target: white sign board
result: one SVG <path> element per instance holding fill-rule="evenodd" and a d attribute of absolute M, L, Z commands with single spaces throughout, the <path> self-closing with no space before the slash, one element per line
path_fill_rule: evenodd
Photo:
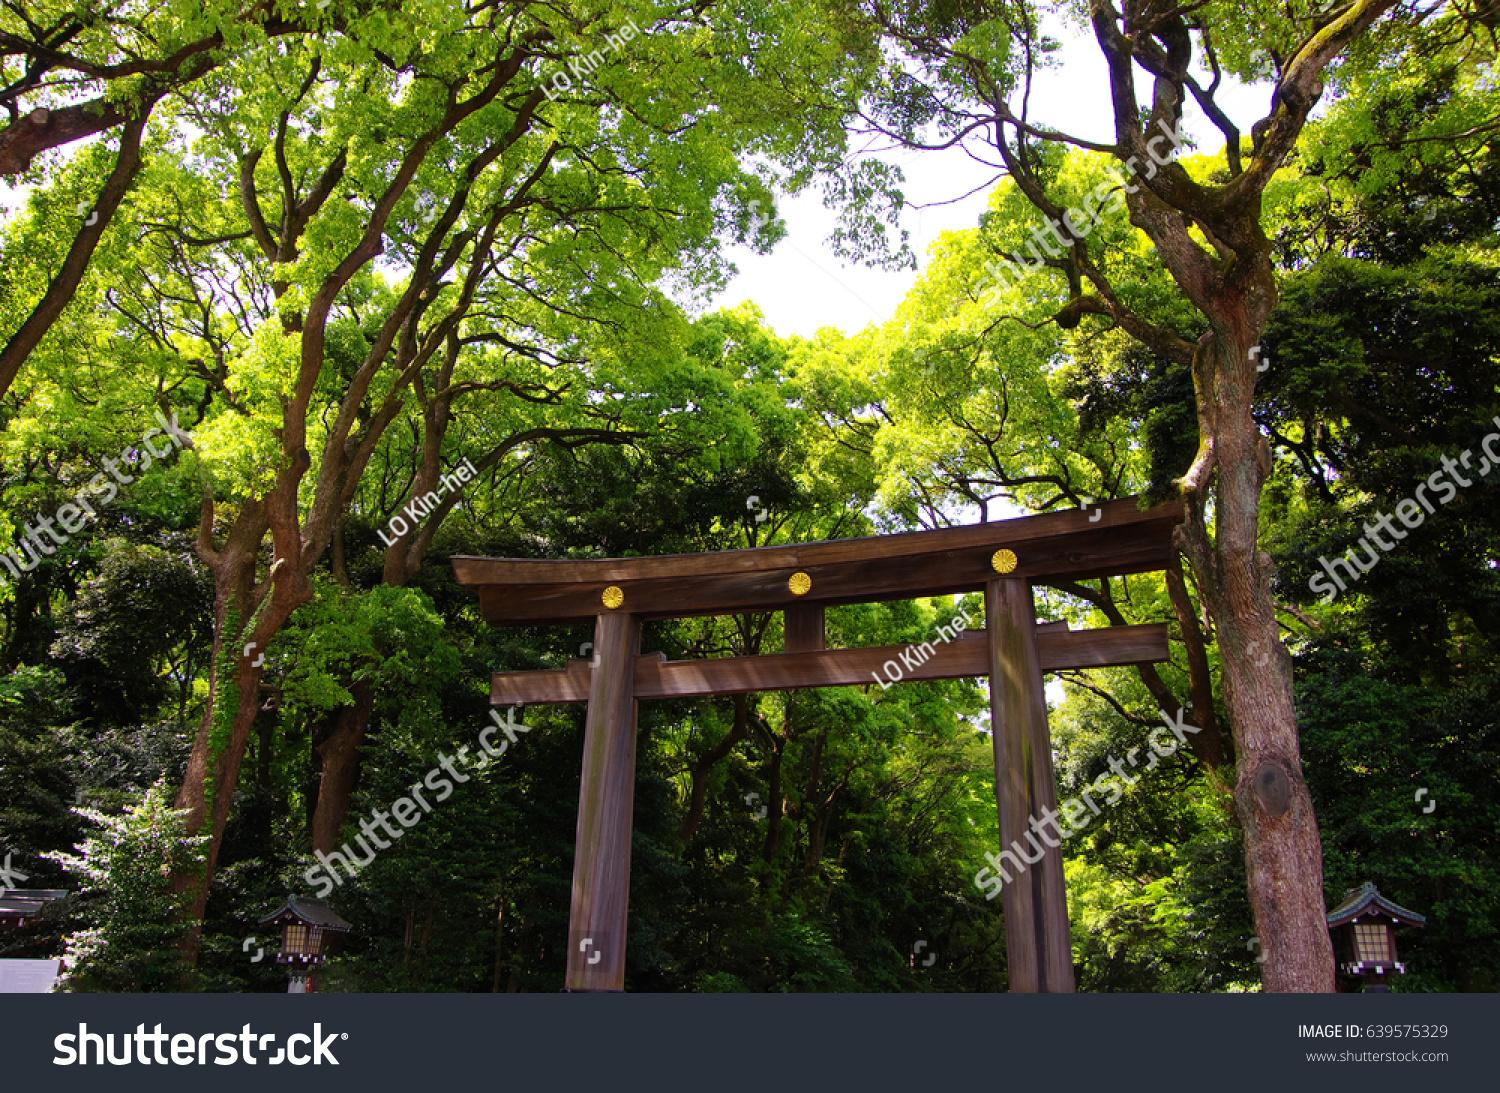
<path fill-rule="evenodd" d="M 49 993 L 61 970 L 62 961 L 58 959 L 0 959 L 0 994 L 20 994 Z"/>

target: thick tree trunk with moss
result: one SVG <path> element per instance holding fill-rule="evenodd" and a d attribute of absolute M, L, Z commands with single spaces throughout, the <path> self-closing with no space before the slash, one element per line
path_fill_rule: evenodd
<path fill-rule="evenodd" d="M 215 640 L 215 669 L 210 687 L 208 707 L 198 732 L 176 806 L 187 810 L 186 827 L 189 832 L 210 834 L 206 850 L 206 873 L 179 881 L 175 889 L 193 891 L 190 913 L 194 921 L 202 918 L 207 901 L 208 879 L 214 872 L 240 771 L 259 708 L 260 669 L 249 666 L 249 661 L 232 650 L 226 653 L 222 636 Z"/>
<path fill-rule="evenodd" d="M 198 549 L 215 580 L 215 628 L 208 697 L 176 804 L 187 812 L 185 821 L 188 832 L 209 835 L 204 869 L 174 876 L 173 891 L 193 893 L 188 913 L 194 923 L 202 919 L 245 754 L 259 714 L 263 653 L 271 638 L 297 606 L 311 597 L 307 580 L 294 580 L 290 567 L 275 567 L 264 583 L 256 584 L 256 568 L 260 545 L 271 523 L 270 506 L 260 500 L 243 503 L 222 549 L 213 549 L 211 538 L 213 502 L 205 496 Z M 183 943 L 190 956 L 196 953 L 198 933 L 195 925 Z"/>
<path fill-rule="evenodd" d="M 1264 989 L 1281 992 L 1331 992 L 1334 988 L 1334 958 L 1324 916 L 1321 846 L 1315 814 L 1303 774 L 1293 695 L 1291 660 L 1282 647 L 1270 589 L 1270 558 L 1258 546 L 1260 498 L 1272 457 L 1252 415 L 1259 365 L 1255 351 L 1277 295 L 1270 243 L 1260 227 L 1259 200 L 1225 190 L 1210 191 L 1167 171 L 1162 195 L 1142 185 L 1128 200 L 1132 221 L 1152 238 L 1167 270 L 1210 326 L 1187 355 L 1193 374 L 1199 437 L 1199 450 L 1181 485 L 1187 511 L 1176 541 L 1192 568 L 1213 622 L 1221 655 L 1223 689 L 1236 756 L 1234 799 L 1245 840 L 1248 895 L 1262 952 Z M 1184 346 L 1153 331 L 1159 345 L 1181 359 Z M 1208 253 L 1187 229 L 1196 223 L 1215 246 Z M 1214 513 L 1212 534 L 1206 522 L 1210 495 Z M 1250 167 L 1270 174 L 1268 165 L 1258 158 Z"/>
<path fill-rule="evenodd" d="M 1263 954 L 1264 989 L 1279 992 L 1332 992 L 1334 957 L 1324 915 L 1321 844 L 1311 799 L 1303 774 L 1293 695 L 1291 659 L 1281 644 L 1270 589 L 1270 559 L 1257 545 L 1261 490 L 1269 463 L 1269 449 L 1249 413 L 1257 373 L 1247 336 L 1225 332 L 1203 347 L 1195 364 L 1202 439 L 1197 459 L 1183 482 L 1188 514 L 1178 538 L 1199 579 L 1213 617 L 1221 656 L 1223 689 L 1237 755 L 1234 798 L 1245 841 L 1248 893 Z M 1204 523 L 1208 471 L 1213 470 L 1215 521 L 1212 539 Z M 1268 314 L 1271 300 L 1263 298 L 1253 311 Z"/>

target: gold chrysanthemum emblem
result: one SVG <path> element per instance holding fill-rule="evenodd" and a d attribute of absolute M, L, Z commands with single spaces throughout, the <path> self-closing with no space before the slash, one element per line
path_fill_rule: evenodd
<path fill-rule="evenodd" d="M 624 593 L 618 586 L 609 586 L 603 590 L 601 598 L 605 607 L 612 610 L 620 607 L 624 601 Z"/>
<path fill-rule="evenodd" d="M 996 572 L 1004 574 L 1012 572 L 1017 568 L 1018 558 L 1015 552 L 1007 548 L 1002 548 L 993 554 L 991 560 L 992 567 Z"/>
<path fill-rule="evenodd" d="M 791 576 L 788 581 L 788 588 L 794 595 L 799 596 L 805 595 L 812 586 L 812 579 L 807 573 L 798 571 Z"/>

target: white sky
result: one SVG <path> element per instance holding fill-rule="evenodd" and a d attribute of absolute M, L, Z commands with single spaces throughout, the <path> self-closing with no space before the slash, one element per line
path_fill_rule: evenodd
<path fill-rule="evenodd" d="M 948 152 L 887 152 L 880 157 L 900 165 L 905 175 L 904 191 L 908 205 L 901 218 L 921 268 L 896 272 L 843 265 L 823 243 L 834 227 L 834 216 L 822 206 L 821 192 L 815 187 L 778 205 L 777 214 L 786 222 L 788 234 L 769 255 L 758 255 L 746 247 L 731 248 L 730 255 L 741 271 L 724 294 L 711 301 L 708 309 L 727 308 L 749 299 L 763 310 L 767 323 L 778 335 L 811 337 L 819 327 L 832 326 L 852 334 L 872 322 L 887 322 L 926 265 L 928 249 L 943 231 L 975 228 L 989 195 L 986 188 L 960 201 L 954 200 L 987 182 L 995 173 L 956 150 Z M 1051 29 L 1063 43 L 1061 67 L 1043 74 L 1032 93 L 1032 120 L 1082 138 L 1107 142 L 1113 138 L 1105 64 L 1094 41 Z M 1215 98 L 1244 133 L 1268 111 L 1270 85 L 1248 88 L 1227 77 Z M 1223 138 L 1195 105 L 1189 103 L 1184 127 L 1201 152 L 1221 148 Z M 1137 100 L 1150 102 L 1150 85 L 1141 81 Z"/>

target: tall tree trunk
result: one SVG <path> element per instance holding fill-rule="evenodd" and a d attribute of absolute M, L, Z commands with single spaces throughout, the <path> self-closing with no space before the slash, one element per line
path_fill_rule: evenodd
<path fill-rule="evenodd" d="M 199 927 L 207 902 L 209 882 L 214 873 L 246 750 L 259 714 L 261 669 L 236 648 L 245 632 L 236 627 L 232 636 L 223 625 L 217 627 L 213 647 L 216 669 L 211 673 L 208 699 L 175 806 L 186 811 L 186 830 L 209 835 L 204 870 L 185 873 L 174 878 L 174 892 L 192 892 L 187 914 L 194 924 L 183 948 L 195 960 Z"/>
<path fill-rule="evenodd" d="M 1270 589 L 1270 557 L 1258 548 L 1259 501 L 1270 458 L 1269 448 L 1250 414 L 1257 370 L 1249 352 L 1258 342 L 1258 332 L 1240 328 L 1219 329 L 1211 342 L 1204 340 L 1194 365 L 1202 439 L 1199 454 L 1183 483 L 1188 515 L 1177 535 L 1209 602 L 1221 655 L 1223 687 L 1237 754 L 1234 800 L 1244 834 L 1249 897 L 1264 954 L 1264 988 L 1276 992 L 1332 992 L 1335 958 L 1324 915 L 1321 847 L 1312 802 L 1303 774 L 1293 695 L 1291 659 L 1281 642 Z M 1214 534 L 1210 542 L 1204 519 L 1210 468 L 1215 502 Z M 1270 305 L 1262 300 L 1254 311 L 1268 314 Z M 1273 650 L 1269 665 L 1257 650 Z"/>
<path fill-rule="evenodd" d="M 191 893 L 187 915 L 193 924 L 182 945 L 190 960 L 196 960 L 198 933 L 247 747 L 257 722 L 264 652 L 272 638 L 297 606 L 311 598 L 310 582 L 279 562 L 261 585 L 255 582 L 259 548 L 272 520 L 264 500 L 244 501 L 221 550 L 212 548 L 213 501 L 205 495 L 197 549 L 215 579 L 215 625 L 208 696 L 175 806 L 186 811 L 187 831 L 209 835 L 203 870 L 186 871 L 173 878 L 173 891 Z"/>
<path fill-rule="evenodd" d="M 1223 687 L 1237 759 L 1234 798 L 1244 834 L 1249 897 L 1264 954 L 1263 981 L 1267 991 L 1328 992 L 1334 989 L 1334 961 L 1324 913 L 1321 851 L 1317 823 L 1302 772 L 1289 656 L 1281 645 L 1270 589 L 1270 559 L 1256 545 L 1261 489 L 1270 467 L 1270 451 L 1252 416 L 1259 365 L 1252 355 L 1277 298 L 1271 246 L 1261 225 L 1262 194 L 1293 149 L 1324 89 L 1324 71 L 1397 0 L 1353 0 L 1325 16 L 1279 66 L 1270 113 L 1252 128 L 1248 161 L 1239 131 L 1200 87 L 1190 89 L 1187 76 L 1196 43 L 1186 12 L 1168 0 L 1119 9 L 1105 0 L 1090 0 L 1090 19 L 1109 70 L 1117 155 L 1128 169 L 1155 161 L 1145 134 L 1179 132 L 1186 98 L 1192 93 L 1224 135 L 1228 182 L 1200 182 L 1174 161 L 1122 184 L 1132 224 L 1148 236 L 1179 290 L 1207 320 L 1208 329 L 1183 362 L 1184 340 L 1129 311 L 1085 256 L 1076 264 L 1068 320 L 1088 311 L 1110 315 L 1139 341 L 1192 368 L 1199 430 L 1199 450 L 1181 483 L 1187 516 L 1176 537 L 1209 607 L 1221 652 Z M 1153 76 L 1150 116 L 1143 118 L 1135 80 L 1137 65 Z M 1215 533 L 1210 541 L 1205 516 L 1209 489 L 1215 490 Z M 1084 276 L 1098 295 L 1080 295 Z"/>
<path fill-rule="evenodd" d="M 530 129 L 544 94 L 537 88 L 522 99 L 513 125 L 468 162 L 458 177 L 460 186 L 417 257 L 409 282 L 376 330 L 360 363 L 343 385 L 336 416 L 313 409 L 326 362 L 327 325 L 345 288 L 384 251 L 388 218 L 439 138 L 492 102 L 525 66 L 524 48 L 491 70 L 485 87 L 446 110 L 437 128 L 422 134 L 407 148 L 356 242 L 297 307 L 279 306 L 283 332 L 298 339 L 298 366 L 283 397 L 274 487 L 240 502 L 223 547 L 215 547 L 216 504 L 211 487 L 204 485 L 196 549 L 213 574 L 216 587 L 214 657 L 206 709 L 177 800 L 191 830 L 209 835 L 205 869 L 185 871 L 172 879 L 175 890 L 190 893 L 188 916 L 201 921 L 250 732 L 254 724 L 264 650 L 295 609 L 313 598 L 311 578 L 388 426 L 400 415 L 408 389 L 441 345 L 454 352 L 452 334 L 473 302 L 502 220 L 515 207 L 509 203 L 490 206 L 486 228 L 470 252 L 461 298 L 421 338 L 417 320 L 458 253 L 439 246 L 461 213 L 477 177 Z M 240 195 L 250 233 L 273 268 L 297 262 L 303 231 L 340 186 L 347 163 L 347 149 L 337 150 L 300 199 L 283 170 L 282 215 L 274 235 L 262 209 L 254 168 L 268 146 L 260 146 L 242 159 Z M 313 432 L 323 438 L 311 500 L 303 511 L 304 478 L 314 465 L 307 445 Z M 517 202 L 542 176 L 559 145 L 553 144 L 512 200 Z M 264 582 L 256 583 L 258 553 L 269 532 L 272 562 Z M 272 274 L 271 286 L 280 306 L 288 282 Z M 190 959 L 196 959 L 197 927 L 183 940 Z M 388 373 L 395 378 L 387 391 L 374 393 L 376 377 Z M 304 96 L 316 80 L 320 61 L 313 62 L 303 86 Z M 285 139 L 290 113 L 283 113 L 273 141 Z"/>
<path fill-rule="evenodd" d="M 332 712 L 332 727 L 327 737 L 316 745 L 321 767 L 317 801 L 312 822 L 312 843 L 314 851 L 332 852 L 338 845 L 340 833 L 346 819 L 359 771 L 359 750 L 366 738 L 374 705 L 374 689 L 367 680 L 355 680 L 349 687 L 355 701 Z"/>
<path fill-rule="evenodd" d="M 214 649 L 217 669 L 211 682 L 208 705 L 199 728 L 176 806 L 187 809 L 186 828 L 192 832 L 205 832 L 211 836 L 206 851 L 206 875 L 185 886 L 193 895 L 189 913 L 194 920 L 202 920 L 208 893 L 207 879 L 215 869 L 246 748 L 258 713 L 260 671 L 234 652 L 225 657 L 223 633 L 215 638 Z M 196 950 L 196 939 L 192 940 L 190 951 Z"/>

